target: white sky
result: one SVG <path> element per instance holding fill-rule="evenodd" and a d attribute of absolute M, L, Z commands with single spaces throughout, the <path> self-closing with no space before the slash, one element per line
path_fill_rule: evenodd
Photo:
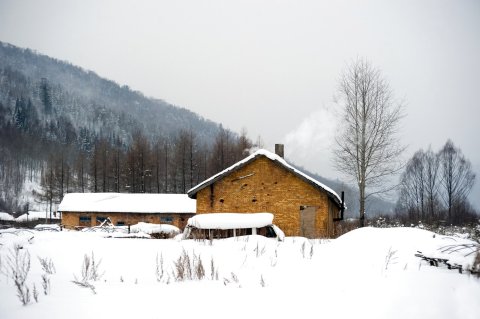
<path fill-rule="evenodd" d="M 402 142 L 409 146 L 406 159 L 420 148 L 431 146 L 437 151 L 450 137 L 462 150 L 480 175 L 479 120 L 480 64 L 480 0 L 384 1 L 331 1 L 217 0 L 209 1 L 187 0 L 166 1 L 30 0 L 0 0 L 0 40 L 22 47 L 28 47 L 50 56 L 76 64 L 146 94 L 192 110 L 235 131 L 245 127 L 254 141 L 259 135 L 270 150 L 275 142 L 284 142 L 287 157 L 296 163 L 327 177 L 338 177 L 331 164 L 331 138 L 338 125 L 333 114 L 338 107 L 333 100 L 339 76 L 346 64 L 357 57 L 366 57 L 383 72 L 398 99 L 406 101 L 406 116 L 402 124 Z M 471 200 L 480 207 L 480 176 Z"/>

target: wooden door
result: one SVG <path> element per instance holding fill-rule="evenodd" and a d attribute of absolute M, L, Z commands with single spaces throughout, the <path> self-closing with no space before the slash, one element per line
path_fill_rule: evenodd
<path fill-rule="evenodd" d="M 301 210 L 300 211 L 300 236 L 306 237 L 309 238 L 314 238 L 316 234 L 315 233 L 315 229 L 316 215 L 317 207 L 313 206 L 302 206 Z"/>

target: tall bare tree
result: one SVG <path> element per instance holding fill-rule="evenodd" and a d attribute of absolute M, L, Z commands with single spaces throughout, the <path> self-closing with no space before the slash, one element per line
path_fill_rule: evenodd
<path fill-rule="evenodd" d="M 402 175 L 400 184 L 401 190 L 399 201 L 401 204 L 403 209 L 407 211 L 411 220 L 420 220 L 425 217 L 426 193 L 425 157 L 423 150 L 418 150 L 408 162 L 405 170 Z"/>
<path fill-rule="evenodd" d="M 408 216 L 411 221 L 416 220 L 420 220 L 433 221 L 438 214 L 439 206 L 438 194 L 439 182 L 439 156 L 429 148 L 427 151 L 419 150 L 413 156 L 407 163 L 405 171 L 402 174 L 400 184 L 400 195 L 397 208 L 403 212 L 408 212 Z"/>
<path fill-rule="evenodd" d="M 375 68 L 365 59 L 358 59 L 349 66 L 343 74 L 339 84 L 338 101 L 343 107 L 343 119 L 340 131 L 336 138 L 335 163 L 336 168 L 350 177 L 357 183 L 359 191 L 360 224 L 363 228 L 365 221 L 365 203 L 369 196 L 387 191 L 386 182 L 391 175 L 395 173 L 403 166 L 398 159 L 404 149 L 399 143 L 397 132 L 402 115 L 402 105 L 394 100 L 391 89 L 379 70 Z"/>
<path fill-rule="evenodd" d="M 464 203 L 474 184 L 475 176 L 471 168 L 471 163 L 464 156 L 460 149 L 456 147 L 451 140 L 448 140 L 444 147 L 442 149 L 439 154 L 442 171 L 442 197 L 448 211 L 448 218 L 450 222 L 454 221 L 454 207 Z"/>
<path fill-rule="evenodd" d="M 437 213 L 438 203 L 439 174 L 439 156 L 436 154 L 429 148 L 424 154 L 423 161 L 424 159 L 425 185 L 425 189 L 427 204 L 427 210 L 429 214 L 429 217 L 432 221 Z"/>

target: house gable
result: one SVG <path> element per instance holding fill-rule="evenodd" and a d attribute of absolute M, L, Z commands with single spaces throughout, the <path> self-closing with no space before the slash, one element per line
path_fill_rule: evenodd
<path fill-rule="evenodd" d="M 216 212 L 238 212 L 242 213 L 265 212 L 270 212 L 274 214 L 274 223 L 280 226 L 288 237 L 302 235 L 302 208 L 313 207 L 314 234 L 310 237 L 327 236 L 331 234 L 333 226 L 333 211 L 339 211 L 339 206 L 328 191 L 306 179 L 300 174 L 286 166 L 281 161 L 273 160 L 268 156 L 256 155 L 233 168 L 215 176 L 189 191 L 189 196 L 197 198 L 197 214 Z"/>
<path fill-rule="evenodd" d="M 320 190 L 325 191 L 328 197 L 341 209 L 342 203 L 340 197 L 330 188 L 309 176 L 290 165 L 282 158 L 277 155 L 263 149 L 256 152 L 219 173 L 215 175 L 194 187 L 187 192 L 188 196 L 192 198 L 196 198 L 199 191 L 207 187 L 211 187 L 211 185 L 224 178 L 241 169 L 252 162 L 260 158 L 266 158 L 277 165 L 282 167 L 307 183 Z M 241 179 L 249 177 L 248 175 L 237 177 Z"/>

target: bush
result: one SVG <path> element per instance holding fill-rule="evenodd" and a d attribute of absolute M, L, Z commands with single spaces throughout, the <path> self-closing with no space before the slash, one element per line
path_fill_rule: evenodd
<path fill-rule="evenodd" d="M 13 279 L 16 289 L 18 298 L 23 305 L 27 305 L 30 301 L 30 290 L 26 284 L 26 280 L 30 269 L 30 255 L 28 251 L 19 245 L 15 245 L 13 249 L 10 250 L 7 256 L 5 265 L 2 264 L 1 272 L 5 274 L 9 278 Z"/>

